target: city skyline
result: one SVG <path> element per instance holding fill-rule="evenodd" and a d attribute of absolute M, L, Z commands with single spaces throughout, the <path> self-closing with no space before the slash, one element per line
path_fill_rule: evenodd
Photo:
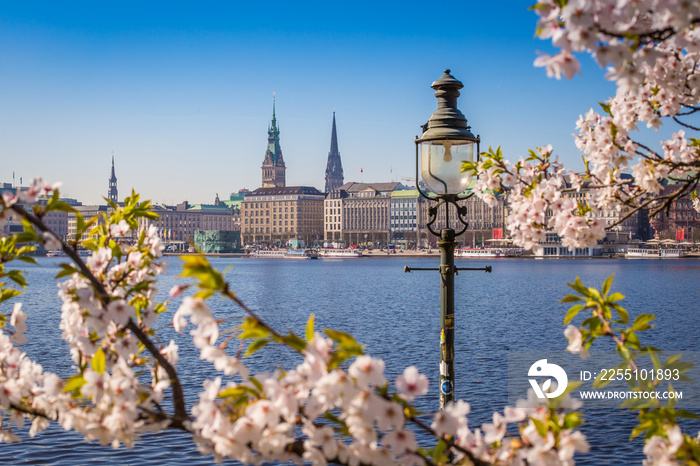
<path fill-rule="evenodd" d="M 274 91 L 288 186 L 313 186 L 323 190 L 334 107 L 346 181 L 385 182 L 415 176 L 413 139 L 437 105 L 430 85 L 447 67 L 465 86 L 458 104 L 482 142 L 482 150 L 501 145 L 508 159 L 515 160 L 535 146 L 550 144 L 571 168 L 581 168 L 572 135 L 577 117 L 615 92 L 593 60 L 582 58 L 582 74 L 570 81 L 549 79 L 543 69 L 532 67 L 538 51 L 551 52 L 551 45 L 534 37 L 537 16 L 519 1 L 496 5 L 440 2 L 430 9 L 411 1 L 395 5 L 356 3 L 349 5 L 272 3 L 263 6 L 216 3 L 199 10 L 186 3 L 98 5 L 84 2 L 68 8 L 47 2 L 40 5 L 7 4 L 0 7 L 0 50 L 6 58 L 0 80 L 3 169 L 0 180 L 10 182 L 13 172 L 26 183 L 35 175 L 63 183 L 62 195 L 97 204 L 107 195 L 111 155 L 114 150 L 121 199 L 134 189 L 155 203 L 212 202 L 217 192 L 224 198 L 233 191 L 258 188 Z M 425 11 L 436 18 L 425 23 Z M 444 22 L 453 17 L 461 19 L 454 24 Z M 661 134 L 651 135 L 652 141 L 663 139 Z"/>

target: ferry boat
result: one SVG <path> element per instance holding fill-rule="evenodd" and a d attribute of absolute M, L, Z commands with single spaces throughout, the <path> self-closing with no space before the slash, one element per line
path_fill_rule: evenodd
<path fill-rule="evenodd" d="M 628 248 L 628 249 L 625 255 L 626 258 L 645 258 L 649 259 L 656 258 L 654 259 L 663 258 L 679 258 L 687 255 L 687 251 L 680 249 L 661 249 L 639 248 Z"/>
<path fill-rule="evenodd" d="M 319 255 L 321 258 L 325 258 L 329 259 L 334 258 L 358 258 L 362 257 L 362 253 L 355 249 L 339 249 L 325 248 L 320 250 Z"/>
<path fill-rule="evenodd" d="M 48 251 L 46 254 L 47 257 L 68 257 L 68 255 L 62 250 L 56 250 L 54 251 Z M 88 257 L 92 255 L 92 251 L 85 249 L 79 249 L 77 252 L 78 255 L 82 257 Z"/>
<path fill-rule="evenodd" d="M 286 250 L 256 250 L 250 253 L 251 257 L 268 258 L 285 258 Z"/>
<path fill-rule="evenodd" d="M 511 257 L 523 255 L 523 250 L 519 248 L 487 248 L 483 249 L 475 248 L 459 248 L 455 250 L 455 258 L 484 258 Z"/>
<path fill-rule="evenodd" d="M 286 259 L 318 259 L 318 255 L 315 251 L 308 249 L 288 249 L 285 253 L 283 257 Z"/>

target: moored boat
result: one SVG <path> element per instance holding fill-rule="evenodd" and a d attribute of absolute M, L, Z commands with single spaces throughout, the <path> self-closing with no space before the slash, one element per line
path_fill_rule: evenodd
<path fill-rule="evenodd" d="M 482 249 L 478 248 L 459 248 L 455 250 L 455 258 L 486 258 L 509 257 L 519 256 L 523 254 L 523 250 L 519 248 L 484 248 Z"/>
<path fill-rule="evenodd" d="M 308 249 L 288 249 L 283 257 L 286 259 L 318 259 L 318 255 L 315 251 Z"/>
<path fill-rule="evenodd" d="M 249 254 L 253 257 L 264 258 L 285 258 L 286 250 L 256 250 Z"/>
<path fill-rule="evenodd" d="M 56 250 L 54 251 L 48 251 L 46 254 L 47 257 L 68 257 L 68 255 L 62 250 Z M 92 251 L 85 249 L 78 249 L 77 254 L 82 257 L 88 257 L 92 255 Z"/>
<path fill-rule="evenodd" d="M 627 258 L 639 258 L 648 259 L 671 258 L 679 258 L 687 255 L 687 251 L 682 249 L 663 249 L 641 248 L 629 248 L 624 256 Z"/>
<path fill-rule="evenodd" d="M 339 258 L 358 258 L 362 257 L 362 253 L 355 249 L 340 249 L 324 248 L 319 251 L 319 256 L 324 259 Z"/>

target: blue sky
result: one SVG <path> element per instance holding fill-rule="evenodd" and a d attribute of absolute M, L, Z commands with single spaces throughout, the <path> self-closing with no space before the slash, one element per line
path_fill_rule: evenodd
<path fill-rule="evenodd" d="M 115 154 L 121 198 L 132 188 L 158 203 L 212 202 L 217 192 L 223 199 L 240 188 L 259 188 L 274 91 L 289 185 L 310 185 L 323 189 L 333 108 L 336 112 L 340 150 L 346 180 L 363 182 L 397 180 L 414 175 L 414 138 L 437 105 L 430 85 L 448 67 L 465 85 L 458 103 L 484 147 L 501 145 L 511 161 L 535 146 L 552 143 L 558 155 L 576 169 L 581 167 L 572 136 L 578 115 L 615 93 L 591 59 L 582 60 L 582 75 L 571 81 L 548 79 L 543 69 L 531 66 L 538 50 L 552 52 L 551 44 L 534 38 L 536 15 L 528 10 L 529 1 L 492 2 L 263 2 L 123 2 L 4 2 L 0 7 L 0 181 L 11 182 L 13 172 L 25 182 L 36 176 L 64 183 L 63 194 L 96 204 L 107 192 L 111 153 Z"/>

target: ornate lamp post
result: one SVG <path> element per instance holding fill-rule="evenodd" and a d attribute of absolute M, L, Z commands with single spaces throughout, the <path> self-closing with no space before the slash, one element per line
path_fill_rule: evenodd
<path fill-rule="evenodd" d="M 472 133 L 465 117 L 457 107 L 457 100 L 464 85 L 451 75 L 449 70 L 445 70 L 444 75 L 432 84 L 438 103 L 438 108 L 423 127 L 423 134 L 415 139 L 416 147 L 416 185 L 420 194 L 428 200 L 437 204 L 428 208 L 429 220 L 426 227 L 432 234 L 440 238 L 438 245 L 441 252 L 441 261 L 439 269 L 441 277 L 440 391 L 440 409 L 454 399 L 454 275 L 460 270 L 479 270 L 491 272 L 491 267 L 477 268 L 456 268 L 454 262 L 455 238 L 465 232 L 468 226 L 466 219 L 466 206 L 460 206 L 457 202 L 471 196 L 462 194 L 468 186 L 473 176 L 472 172 L 459 172 L 463 161 L 474 161 L 475 153 L 478 158 L 480 138 Z M 436 221 L 441 207 L 445 210 L 445 222 L 444 227 L 437 233 L 432 227 Z M 457 232 L 451 227 L 450 216 L 450 206 L 454 207 L 462 228 Z M 422 192 L 419 183 L 419 176 L 434 195 L 429 196 Z M 417 268 L 405 267 L 406 272 L 413 270 L 436 270 L 428 268 Z"/>

